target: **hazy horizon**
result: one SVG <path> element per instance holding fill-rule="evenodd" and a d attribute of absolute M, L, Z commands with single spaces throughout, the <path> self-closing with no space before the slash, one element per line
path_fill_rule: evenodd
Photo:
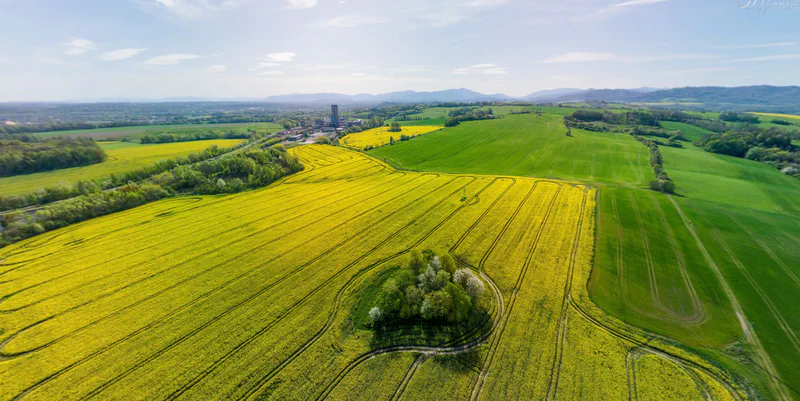
<path fill-rule="evenodd" d="M 104 99 L 225 98 L 262 98 L 274 95 L 304 93 L 374 94 L 405 90 L 428 91 L 465 88 L 486 94 L 502 93 L 516 98 L 541 90 L 561 88 L 618 88 L 706 86 L 797 85 L 794 71 L 800 56 L 800 43 L 792 36 L 800 11 L 772 2 L 765 12 L 735 0 L 715 0 L 701 4 L 684 0 L 581 0 L 562 3 L 531 4 L 512 0 L 448 0 L 434 4 L 420 0 L 400 0 L 389 3 L 352 0 L 134 0 L 63 2 L 43 0 L 0 0 L 6 18 L 0 40 L 0 73 L 4 79 L 0 101 L 75 101 Z"/>

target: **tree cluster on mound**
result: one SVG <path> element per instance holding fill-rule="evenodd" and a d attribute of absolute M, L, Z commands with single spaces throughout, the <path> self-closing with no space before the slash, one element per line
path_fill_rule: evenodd
<path fill-rule="evenodd" d="M 75 167 L 98 163 L 105 161 L 107 157 L 106 153 L 91 139 L 84 138 L 78 139 L 59 138 L 40 141 L 0 140 L 0 176 L 8 176 Z"/>
<path fill-rule="evenodd" d="M 282 144 L 262 149 L 248 149 L 242 152 L 189 165 L 182 165 L 155 175 L 140 183 L 131 182 L 115 189 L 102 191 L 99 187 L 95 187 L 93 192 L 48 205 L 39 210 L 33 215 L 21 212 L 5 214 L 0 220 L 3 228 L 0 246 L 13 242 L 47 231 L 92 218 L 132 208 L 150 202 L 179 194 L 209 194 L 232 193 L 265 186 L 284 176 L 302 170 L 303 166 L 297 158 L 287 153 Z"/>
<path fill-rule="evenodd" d="M 453 257 L 447 254 L 438 256 L 429 250 L 421 252 L 415 250 L 411 253 L 407 265 L 391 278 L 384 282 L 375 304 L 369 311 L 369 316 L 374 325 L 389 325 L 412 320 L 439 321 L 451 323 L 464 322 L 481 304 L 479 300 L 484 291 L 484 283 L 468 268 L 458 268 Z"/>

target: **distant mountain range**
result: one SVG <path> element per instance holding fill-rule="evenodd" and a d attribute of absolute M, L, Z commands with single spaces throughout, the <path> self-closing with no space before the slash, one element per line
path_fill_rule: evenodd
<path fill-rule="evenodd" d="M 405 91 L 374 95 L 370 94 L 347 95 L 334 93 L 295 94 L 266 97 L 265 102 L 276 103 L 337 103 L 342 104 L 391 102 L 402 103 L 467 102 L 490 101 L 525 101 L 537 103 L 558 102 L 598 101 L 628 103 L 656 103 L 692 105 L 710 108 L 773 111 L 792 113 L 800 113 L 800 87 L 794 86 L 780 87 L 763 85 L 740 87 L 690 87 L 667 89 L 654 88 L 620 89 L 588 89 L 566 88 L 538 91 L 522 97 L 513 97 L 502 94 L 484 94 L 463 88 L 429 92 Z"/>
<path fill-rule="evenodd" d="M 502 94 L 488 95 L 463 88 L 429 92 L 403 91 L 374 95 L 370 94 L 363 94 L 349 95 L 333 93 L 299 94 L 292 94 L 267 97 L 265 101 L 273 103 L 378 103 L 386 102 L 413 103 L 454 102 L 499 101 L 515 100 L 514 98 Z"/>

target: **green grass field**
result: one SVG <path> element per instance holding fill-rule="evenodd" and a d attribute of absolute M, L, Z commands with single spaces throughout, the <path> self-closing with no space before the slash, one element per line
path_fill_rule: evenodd
<path fill-rule="evenodd" d="M 187 135 L 197 133 L 203 133 L 211 131 L 223 133 L 232 131 L 235 132 L 245 132 L 249 129 L 259 132 L 273 133 L 282 130 L 281 126 L 275 123 L 237 123 L 233 124 L 195 124 L 173 125 L 153 125 L 120 127 L 80 130 L 58 131 L 33 134 L 43 138 L 64 136 L 75 137 L 90 137 L 98 140 L 103 139 L 114 139 L 118 140 L 125 138 L 130 140 L 137 141 L 143 136 L 147 134 L 162 133 L 169 133 L 179 135 Z"/>
<path fill-rule="evenodd" d="M 0 178 L 0 195 L 20 195 L 34 192 L 41 188 L 56 185 L 62 182 L 75 183 L 80 180 L 91 180 L 109 177 L 113 174 L 130 171 L 150 165 L 157 161 L 182 156 L 201 151 L 213 145 L 223 148 L 233 147 L 243 140 L 211 140 L 207 141 L 197 141 L 162 144 L 143 145 L 125 142 L 101 142 L 100 146 L 106 151 L 108 158 L 105 162 L 86 166 Z"/>
<path fill-rule="evenodd" d="M 594 182 L 625 183 L 632 185 L 644 184 L 653 177 L 649 166 L 647 149 L 626 134 L 592 132 L 573 129 L 573 137 L 567 137 L 561 116 L 548 114 L 541 115 L 526 114 L 510 116 L 495 120 L 469 122 L 409 141 L 370 151 L 372 155 L 402 167 L 424 171 L 467 172 L 471 173 L 547 177 Z"/>

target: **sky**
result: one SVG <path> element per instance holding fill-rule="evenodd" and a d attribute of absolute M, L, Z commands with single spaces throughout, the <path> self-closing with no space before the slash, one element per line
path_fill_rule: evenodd
<path fill-rule="evenodd" d="M 0 0 L 0 101 L 155 99 L 175 97 L 229 98 L 261 98 L 277 94 L 331 92 L 350 94 L 412 90 L 425 91 L 466 88 L 484 93 L 523 96 L 536 91 L 557 88 L 618 88 L 702 86 L 787 85 L 800 85 L 800 1 L 783 3 L 772 0 L 267 0 Z"/>

